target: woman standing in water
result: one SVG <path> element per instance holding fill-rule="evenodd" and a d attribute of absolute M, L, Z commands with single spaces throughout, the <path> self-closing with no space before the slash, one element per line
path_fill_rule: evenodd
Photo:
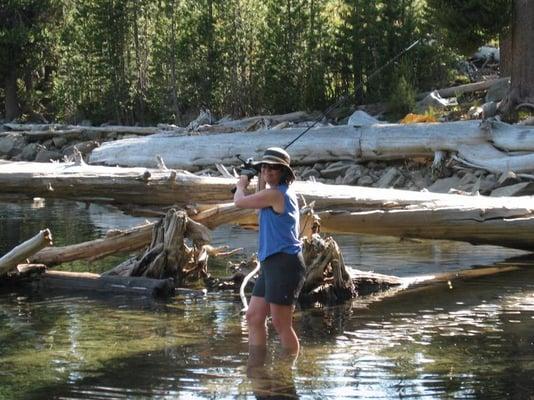
<path fill-rule="evenodd" d="M 261 161 L 256 164 L 260 170 L 256 194 L 246 195 L 245 190 L 249 183 L 248 177 L 243 175 L 239 179 L 234 196 L 235 205 L 240 208 L 259 209 L 259 244 L 258 257 L 261 263 L 260 274 L 255 284 L 246 317 L 248 323 L 250 354 L 261 352 L 266 348 L 267 334 L 266 323 L 267 317 L 271 315 L 274 328 L 278 334 L 285 353 L 296 356 L 299 351 L 299 341 L 292 324 L 294 307 L 303 284 L 305 275 L 305 268 L 301 250 L 302 246 L 298 236 L 299 222 L 299 208 L 295 193 L 289 186 L 296 178 L 290 166 L 290 156 L 284 149 L 273 147 L 266 150 Z"/>

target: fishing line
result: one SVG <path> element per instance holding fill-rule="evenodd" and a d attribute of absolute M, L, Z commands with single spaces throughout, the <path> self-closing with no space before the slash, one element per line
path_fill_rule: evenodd
<path fill-rule="evenodd" d="M 339 107 L 349 99 L 349 95 L 344 95 L 333 104 L 324 111 L 315 121 L 300 134 L 288 144 L 282 148 L 285 150 L 299 139 L 330 113 L 334 110 Z M 375 76 L 388 66 L 414 47 L 421 41 L 421 37 L 411 44 L 381 66 L 373 71 L 367 78 L 366 82 L 368 82 Z M 359 84 L 355 87 L 354 91 L 355 93 L 365 85 L 362 79 Z"/>
<path fill-rule="evenodd" d="M 349 99 L 349 95 L 344 95 L 328 108 L 308 127 L 294 139 L 289 143 L 283 147 L 284 151 L 286 149 L 298 140 L 318 123 L 334 110 L 339 107 Z M 370 74 L 365 82 L 368 82 L 384 69 L 418 44 L 422 40 L 418 39 L 400 52 Z M 244 291 L 248 281 L 260 270 L 260 264 L 258 261 L 256 266 L 244 279 L 240 287 L 239 294 L 244 307 L 240 312 L 246 312 L 248 308 L 248 303 Z M 356 92 L 363 87 L 364 83 L 362 80 L 355 88 L 353 92 Z"/>

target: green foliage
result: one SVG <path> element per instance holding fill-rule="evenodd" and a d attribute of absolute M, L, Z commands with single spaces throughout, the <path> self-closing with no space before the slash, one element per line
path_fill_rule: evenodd
<path fill-rule="evenodd" d="M 511 12 L 512 0 L 427 0 L 428 6 L 427 12 L 429 20 L 437 27 L 442 28 L 441 34 L 445 42 L 449 47 L 454 48 L 467 55 L 471 54 L 479 47 L 506 30 L 511 21 Z"/>
<path fill-rule="evenodd" d="M 389 110 L 394 119 L 399 119 L 411 112 L 415 109 L 416 101 L 415 97 L 416 93 L 413 87 L 405 76 L 403 75 L 397 78 L 391 95 L 389 99 Z"/>
<path fill-rule="evenodd" d="M 56 34 L 59 27 L 51 23 L 61 15 L 61 0 L 5 0 L 0 3 L 0 76 L 5 78 L 0 81 L 0 86 L 4 87 L 4 104 L 18 107 L 21 102 L 23 112 L 32 112 L 41 107 L 46 98 L 49 87 L 51 75 L 50 70 L 47 66 L 54 60 L 55 51 L 54 46 L 56 39 Z M 18 89 L 11 94 L 7 89 L 7 85 Z M 22 79 L 24 84 L 18 84 L 17 79 Z M 17 115 L 9 115 L 10 118 Z"/>
<path fill-rule="evenodd" d="M 298 109 L 322 110 L 347 93 L 356 104 L 381 101 L 402 88 L 397 77 L 404 76 L 412 90 L 423 91 L 449 82 L 452 59 L 444 46 L 421 44 L 373 77 L 372 73 L 384 65 L 416 39 L 434 29 L 423 10 L 423 0 L 379 1 L 345 0 L 163 0 L 10 0 L 0 6 L 0 18 L 33 10 L 31 23 L 15 28 L 5 24 L 0 29 L 0 71 L 6 73 L 12 70 L 14 60 L 25 72 L 18 81 L 21 98 L 33 110 L 41 110 L 54 119 L 75 122 L 88 119 L 94 123 L 110 122 L 147 124 L 161 122 L 184 124 L 196 116 L 200 108 L 207 107 L 216 115 L 242 116 L 251 114 L 292 112 Z"/>

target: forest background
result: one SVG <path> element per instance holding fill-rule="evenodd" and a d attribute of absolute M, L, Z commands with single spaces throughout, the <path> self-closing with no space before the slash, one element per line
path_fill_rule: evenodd
<path fill-rule="evenodd" d="M 391 1 L 330 0 L 0 0 L 0 118 L 78 123 L 87 120 L 94 124 L 106 123 L 143 125 L 160 122 L 183 124 L 195 117 L 203 107 L 220 117 L 283 113 L 298 110 L 322 110 L 342 96 L 349 96 L 352 105 L 389 101 L 393 107 L 406 107 L 416 93 L 451 84 L 458 72 L 458 63 L 479 46 L 506 33 L 505 28 L 509 22 L 511 0 L 407 0 Z M 418 39 L 422 39 L 417 46 L 374 79 L 368 79 L 370 74 Z"/>

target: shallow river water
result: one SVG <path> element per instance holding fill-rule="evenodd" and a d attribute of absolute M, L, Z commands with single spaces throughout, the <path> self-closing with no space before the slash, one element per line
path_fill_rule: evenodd
<path fill-rule="evenodd" d="M 42 293 L 0 288 L 0 399 L 247 399 L 262 398 L 345 399 L 449 398 L 466 399 L 532 399 L 534 395 L 534 259 L 523 252 L 495 247 L 443 242 L 414 241 L 356 236 L 337 236 L 347 264 L 359 269 L 403 276 L 413 276 L 485 266 L 520 266 L 518 270 L 455 283 L 451 286 L 445 284 L 402 293 L 385 299 L 361 298 L 340 306 L 297 309 L 294 325 L 301 339 L 302 353 L 296 361 L 284 359 L 279 352 L 279 344 L 271 328 L 267 366 L 247 377 L 247 330 L 238 296 L 230 292 L 215 292 L 199 298 L 178 296 L 167 301 L 67 292 Z M 0 255 L 46 226 L 52 229 L 56 245 L 65 245 L 99 237 L 109 228 L 134 226 L 142 221 L 106 208 L 70 202 L 0 203 Z M 214 243 L 246 248 L 249 253 L 255 249 L 255 233 L 225 226 L 214 232 Z M 93 263 L 71 263 L 68 269 L 102 271 L 114 265 L 118 257 Z"/>

